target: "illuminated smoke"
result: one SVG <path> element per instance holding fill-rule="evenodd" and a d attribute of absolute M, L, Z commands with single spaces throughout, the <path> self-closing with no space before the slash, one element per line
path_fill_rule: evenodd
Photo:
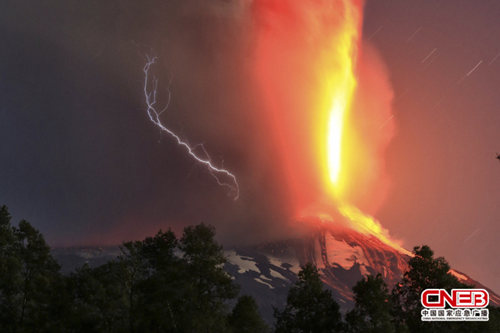
<path fill-rule="evenodd" d="M 277 157 L 286 179 L 292 218 L 299 221 L 327 223 L 345 223 L 361 233 L 374 235 L 384 242 L 402 250 L 389 236 L 387 231 L 365 209 L 372 213 L 386 189 L 382 156 L 394 129 L 390 105 L 393 94 L 387 82 L 387 74 L 375 60 L 370 60 L 363 54 L 361 34 L 363 2 L 355 0 L 331 0 L 286 2 L 277 0 L 256 0 L 253 7 L 257 22 L 256 81 L 261 90 L 266 108 L 262 118 L 266 120 L 273 140 L 279 153 Z M 368 54 L 375 53 L 368 49 Z"/>
<path fill-rule="evenodd" d="M 150 74 L 151 66 L 156 63 L 157 57 L 148 57 L 147 61 L 143 69 L 145 77 L 144 82 L 144 92 L 147 109 L 147 114 L 151 122 L 157 126 L 161 131 L 166 133 L 176 141 L 178 145 L 182 146 L 188 154 L 191 157 L 198 163 L 204 165 L 216 181 L 218 185 L 228 188 L 229 194 L 236 201 L 239 197 L 239 185 L 235 175 L 225 168 L 216 166 L 212 162 L 210 157 L 202 143 L 195 146 L 190 145 L 162 123 L 160 118 L 163 112 L 168 109 L 171 99 L 171 92 L 169 88 L 166 105 L 162 107 L 157 106 L 158 79 L 154 77 L 150 80 Z M 199 148 L 203 152 L 204 158 L 195 150 Z"/>

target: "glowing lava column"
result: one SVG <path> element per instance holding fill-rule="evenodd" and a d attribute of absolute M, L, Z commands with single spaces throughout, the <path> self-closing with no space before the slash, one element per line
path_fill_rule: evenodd
<path fill-rule="evenodd" d="M 343 1 L 343 6 L 345 18 L 344 25 L 342 32 L 336 42 L 334 54 L 339 65 L 336 69 L 335 73 L 331 73 L 332 77 L 330 80 L 332 98 L 329 118 L 327 126 L 327 144 L 326 148 L 327 162 L 329 180 L 333 187 L 334 195 L 339 198 L 342 194 L 342 177 L 346 177 L 342 163 L 347 147 L 343 138 L 346 127 L 346 114 L 349 110 L 356 85 L 356 79 L 354 73 L 354 61 L 357 55 L 357 45 L 359 41 L 360 18 L 359 6 L 354 6 L 348 1 Z"/>

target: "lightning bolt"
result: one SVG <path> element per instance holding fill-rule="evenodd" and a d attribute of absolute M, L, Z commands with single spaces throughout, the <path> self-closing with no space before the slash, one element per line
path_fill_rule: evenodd
<path fill-rule="evenodd" d="M 157 105 L 158 78 L 154 77 L 150 80 L 150 74 L 151 68 L 159 58 L 147 56 L 147 61 L 143 69 L 144 75 L 144 92 L 147 109 L 147 114 L 151 122 L 157 126 L 161 131 L 166 133 L 176 141 L 178 145 L 184 148 L 188 155 L 198 163 L 204 165 L 215 180 L 218 185 L 228 188 L 228 193 L 236 201 L 239 197 L 239 185 L 234 174 L 222 166 L 220 167 L 214 165 L 208 153 L 202 143 L 192 147 L 175 133 L 164 125 L 161 121 L 160 115 L 168 109 L 171 99 L 171 91 L 168 87 L 168 98 L 164 107 L 160 108 Z M 200 146 L 204 156 L 195 151 Z M 169 86 L 171 82 L 170 79 Z"/>

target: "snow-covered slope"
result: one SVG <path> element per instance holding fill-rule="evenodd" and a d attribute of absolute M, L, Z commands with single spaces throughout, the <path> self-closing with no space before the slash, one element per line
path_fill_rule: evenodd
<path fill-rule="evenodd" d="M 391 289 L 402 277 L 407 268 L 407 263 L 410 258 L 408 254 L 400 251 L 382 242 L 374 236 L 364 235 L 351 229 L 336 227 L 331 227 L 319 230 L 304 239 L 282 241 L 242 248 L 234 248 L 226 251 L 228 261 L 226 269 L 242 287 L 241 293 L 252 295 L 257 301 L 263 315 L 268 321 L 272 321 L 273 307 L 282 308 L 286 302 L 287 289 L 297 280 L 296 274 L 302 265 L 308 262 L 314 263 L 319 269 L 323 282 L 332 292 L 344 312 L 353 306 L 352 288 L 364 275 L 380 273 Z M 491 304 L 500 305 L 500 298 L 495 293 L 464 274 L 455 270 L 450 270 L 460 281 L 489 290 Z"/>
<path fill-rule="evenodd" d="M 300 266 L 308 262 L 314 263 L 320 271 L 323 281 L 330 289 L 343 310 L 349 309 L 353 304 L 352 288 L 364 275 L 381 273 L 388 285 L 393 285 L 400 279 L 406 268 L 408 256 L 383 243 L 373 236 L 366 236 L 349 229 L 332 228 L 319 230 L 304 239 L 290 240 L 259 245 L 251 247 L 235 248 L 226 251 L 228 261 L 226 269 L 242 287 L 242 293 L 249 294 L 256 299 L 263 314 L 268 320 L 272 320 L 273 307 L 281 308 L 285 305 L 288 288 L 296 281 Z"/>

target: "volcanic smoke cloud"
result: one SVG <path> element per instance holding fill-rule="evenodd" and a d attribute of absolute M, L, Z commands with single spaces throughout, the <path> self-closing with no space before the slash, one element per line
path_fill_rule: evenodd
<path fill-rule="evenodd" d="M 340 221 L 348 222 L 362 232 L 374 234 L 389 242 L 388 235 L 373 218 L 361 211 L 374 214 L 381 203 L 389 184 L 384 174 L 383 153 L 394 132 L 394 125 L 391 110 L 392 91 L 388 81 L 386 71 L 375 50 L 361 40 L 362 6 L 361 1 L 280 1 L 258 0 L 253 3 L 252 11 L 256 24 L 255 81 L 261 89 L 264 105 L 258 116 L 264 119 L 275 151 L 276 165 L 282 169 L 291 221 L 303 220 Z"/>

